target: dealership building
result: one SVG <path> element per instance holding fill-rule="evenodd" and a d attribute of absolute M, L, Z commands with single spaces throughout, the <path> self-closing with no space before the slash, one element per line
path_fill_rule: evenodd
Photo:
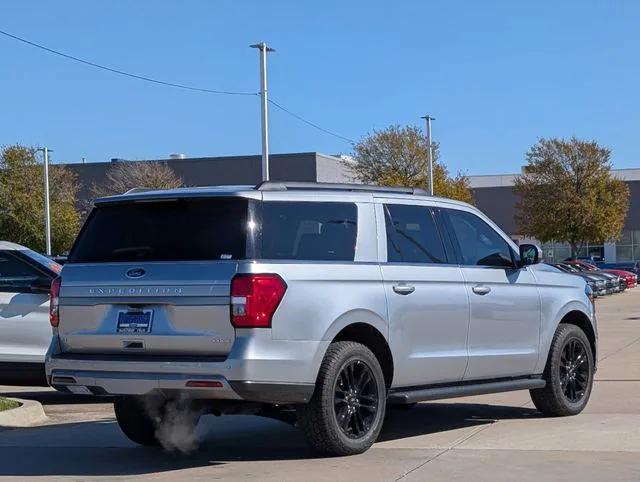
<path fill-rule="evenodd" d="M 158 161 L 167 163 L 183 181 L 185 186 L 240 185 L 255 185 L 261 181 L 261 155 L 189 158 L 183 155 L 173 154 L 169 158 L 146 161 L 136 160 L 113 159 L 109 162 L 96 162 L 65 165 L 77 175 L 80 189 L 79 196 L 80 200 L 88 200 L 91 195 L 91 186 L 105 184 L 107 171 L 118 162 L 143 162 Z M 275 181 L 353 182 L 348 157 L 328 155 L 315 152 L 270 154 L 270 178 Z M 519 230 L 515 220 L 517 197 L 513 190 L 516 174 L 468 176 L 476 205 L 490 217 L 517 243 L 525 239 Z M 621 238 L 615 242 L 599 243 L 588 243 L 579 255 L 603 258 L 609 262 L 635 260 L 640 260 L 640 169 L 613 169 L 613 175 L 626 182 L 630 191 L 630 206 Z M 554 243 L 542 244 L 545 259 L 549 261 L 560 261 L 571 255 L 568 243 Z"/>
<path fill-rule="evenodd" d="M 78 197 L 82 201 L 90 200 L 93 185 L 99 186 L 106 183 L 108 170 L 118 163 L 164 162 L 182 179 L 185 186 L 192 187 L 222 185 L 256 185 L 262 180 L 260 155 L 189 158 L 182 154 L 172 154 L 168 158 L 148 160 L 128 160 L 114 157 L 110 162 L 96 162 L 63 164 L 70 170 L 76 174 L 79 187 Z M 313 152 L 274 154 L 269 156 L 270 170 L 270 180 L 275 181 L 343 182 L 352 182 L 348 167 L 349 158 L 329 155 Z"/>
<path fill-rule="evenodd" d="M 608 262 L 636 260 L 640 260 L 640 169 L 612 169 L 612 174 L 619 179 L 625 181 L 629 188 L 630 196 L 629 210 L 625 222 L 621 238 L 615 242 L 595 243 L 588 243 L 583 249 L 579 256 L 591 256 L 604 259 Z M 489 175 L 469 176 L 470 183 L 477 206 L 496 222 L 499 226 L 517 242 L 521 241 L 525 238 L 519 231 L 515 220 L 517 197 L 513 190 L 514 182 L 517 174 L 506 174 L 502 175 Z M 541 245 L 546 260 L 553 262 L 561 261 L 570 256 L 571 250 L 569 244 L 553 242 Z"/>

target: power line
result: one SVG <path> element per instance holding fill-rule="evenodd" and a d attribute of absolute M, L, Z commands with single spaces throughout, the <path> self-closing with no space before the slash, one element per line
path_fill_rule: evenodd
<path fill-rule="evenodd" d="M 144 81 L 163 85 L 193 91 L 204 92 L 214 94 L 232 95 L 251 96 L 258 94 L 254 92 L 248 92 L 217 90 L 169 82 L 127 72 L 99 64 L 80 58 L 55 50 L 45 46 L 14 35 L 0 29 L 0 34 L 21 42 L 64 58 L 110 72 Z"/>
<path fill-rule="evenodd" d="M 357 143 L 352 139 L 345 137 L 334 132 L 328 130 L 312 122 L 289 110 L 280 104 L 271 99 L 267 101 L 275 107 L 297 119 L 325 133 L 345 141 L 351 144 Z"/>
<path fill-rule="evenodd" d="M 148 77 L 128 72 L 113 68 L 90 61 L 53 49 L 2 30 L 0 30 L 0 34 L 28 45 L 67 59 L 109 72 L 143 81 L 181 89 L 205 93 L 226 95 L 249 96 L 259 95 L 258 93 L 252 92 L 233 91 L 217 90 L 182 84 L 175 83 Z M 354 140 L 343 136 L 322 127 L 291 111 L 282 105 L 268 98 L 270 104 L 300 121 L 322 132 L 352 144 L 356 144 Z"/>

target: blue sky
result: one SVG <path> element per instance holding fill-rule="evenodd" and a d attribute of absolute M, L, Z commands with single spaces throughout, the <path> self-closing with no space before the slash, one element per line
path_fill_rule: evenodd
<path fill-rule="evenodd" d="M 434 137 L 450 170 L 474 174 L 516 172 L 524 162 L 524 152 L 541 136 L 592 138 L 612 149 L 615 168 L 640 167 L 637 132 L 640 125 L 640 2 L 633 0 L 601 1 L 454 1 L 450 0 L 362 1 L 160 1 L 25 1 L 0 3 L 0 29 L 62 51 L 112 67 L 174 82 L 216 89 L 258 91 L 258 54 L 247 45 L 264 40 L 278 50 L 269 59 L 269 88 L 271 96 L 291 110 L 346 137 L 358 139 L 366 133 L 393 124 L 421 124 L 420 116 L 429 111 L 434 117 Z M 0 144 L 20 143 L 53 147 L 56 162 L 102 161 L 114 157 L 133 159 L 166 157 L 174 151 L 199 156 L 247 154 L 260 152 L 259 103 L 256 97 L 221 96 L 183 91 L 125 78 L 68 61 L 0 36 Z M 271 109 L 271 152 L 318 151 L 328 153 L 349 153 L 350 145 Z"/>

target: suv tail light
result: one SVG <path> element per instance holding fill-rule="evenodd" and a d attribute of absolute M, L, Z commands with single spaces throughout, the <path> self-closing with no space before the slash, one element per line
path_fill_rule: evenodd
<path fill-rule="evenodd" d="M 61 285 L 61 278 L 57 277 L 52 281 L 50 291 L 49 297 L 50 311 L 50 323 L 52 327 L 58 327 L 59 323 L 59 297 Z"/>
<path fill-rule="evenodd" d="M 271 326 L 272 317 L 284 295 L 287 288 L 286 284 L 278 274 L 238 274 L 231 281 L 231 322 L 235 328 L 267 328 Z"/>

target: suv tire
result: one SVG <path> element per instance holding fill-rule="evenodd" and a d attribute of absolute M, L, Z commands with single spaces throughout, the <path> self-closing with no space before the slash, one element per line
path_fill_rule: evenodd
<path fill-rule="evenodd" d="M 575 325 L 569 324 L 560 324 L 557 329 L 552 341 L 544 374 L 546 384 L 544 388 L 530 390 L 532 400 L 537 409 L 544 414 L 550 416 L 567 416 L 579 414 L 585 407 L 589 399 L 593 384 L 594 370 L 594 358 L 590 343 L 582 329 Z"/>
<path fill-rule="evenodd" d="M 195 444 L 195 436 L 192 436 L 200 417 L 200 412 L 194 410 L 189 402 L 178 400 L 169 400 L 157 397 L 120 396 L 114 400 L 114 410 L 118 424 L 123 433 L 133 442 L 145 446 L 163 445 L 168 450 L 190 451 L 191 446 Z M 179 429 L 180 444 L 176 445 L 170 436 L 163 444 L 162 440 L 163 426 L 168 431 L 175 432 Z"/>
<path fill-rule="evenodd" d="M 341 456 L 364 453 L 378 438 L 384 420 L 386 404 L 386 386 L 382 370 L 376 356 L 365 346 L 355 342 L 345 341 L 332 343 L 329 347 L 320 368 L 314 393 L 309 403 L 298 409 L 298 421 L 310 444 L 313 448 L 325 454 Z"/>
<path fill-rule="evenodd" d="M 155 435 L 157 424 L 150 416 L 144 405 L 144 399 L 139 397 L 127 396 L 115 397 L 114 404 L 114 408 L 116 419 L 121 430 L 131 441 L 144 446 L 151 446 L 160 444 Z"/>

